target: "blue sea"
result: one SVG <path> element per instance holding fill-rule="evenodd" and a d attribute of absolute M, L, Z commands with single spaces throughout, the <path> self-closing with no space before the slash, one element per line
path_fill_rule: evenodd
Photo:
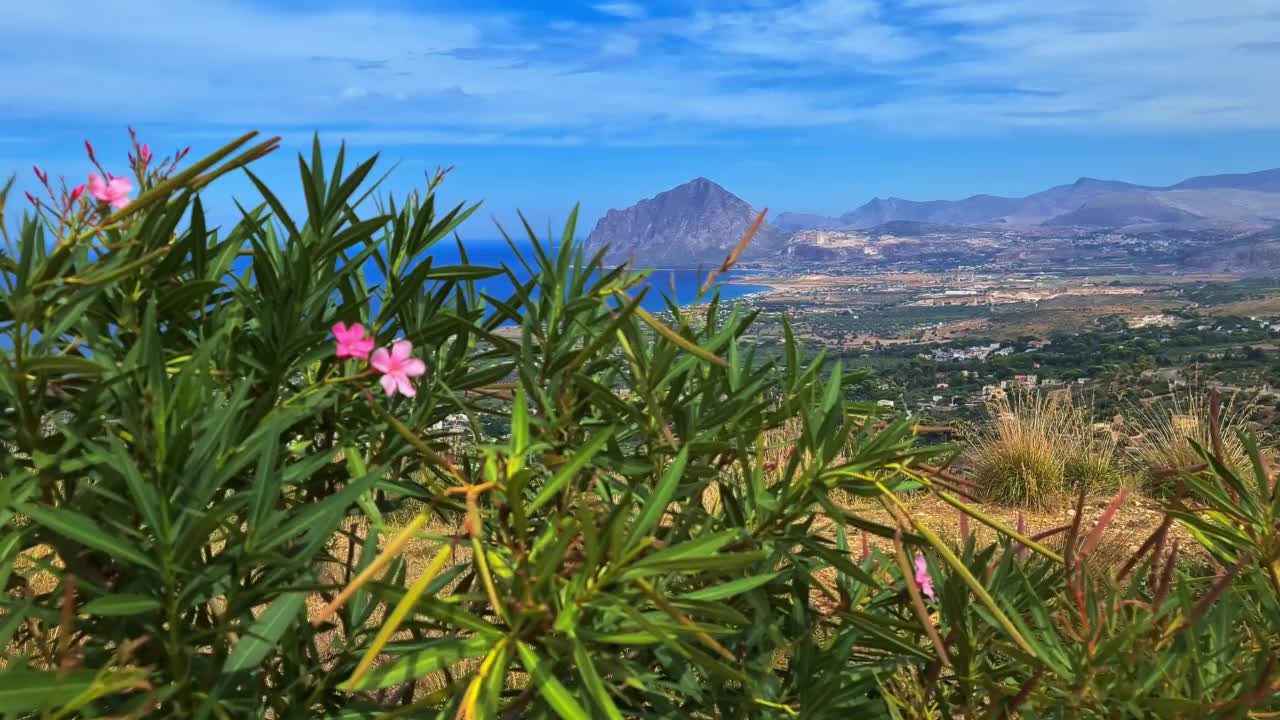
<path fill-rule="evenodd" d="M 652 312 L 666 310 L 667 304 L 663 297 L 672 297 L 678 305 L 684 306 L 696 302 L 700 287 L 712 267 L 705 270 L 681 269 L 654 269 L 648 279 L 649 290 L 641 306 Z M 495 267 L 505 264 L 520 278 L 526 278 L 527 274 L 512 248 L 502 241 L 464 241 L 468 261 L 473 265 Z M 742 274 L 731 271 L 716 278 L 722 302 L 769 290 L 765 286 L 744 284 L 739 281 Z M 451 241 L 435 245 L 428 254 L 436 266 L 457 264 L 461 262 L 457 246 Z M 479 287 L 492 296 L 501 298 L 507 296 L 512 288 L 505 275 L 477 282 Z M 528 264 L 533 265 L 533 251 L 529 245 L 516 244 Z"/>

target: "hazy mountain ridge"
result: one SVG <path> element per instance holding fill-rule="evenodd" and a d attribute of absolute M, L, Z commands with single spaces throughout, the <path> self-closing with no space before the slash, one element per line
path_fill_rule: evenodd
<path fill-rule="evenodd" d="M 898 198 L 877 198 L 837 218 L 794 212 L 779 213 L 774 224 L 765 224 L 743 259 L 890 264 L 930 257 L 983 262 L 999 256 L 1001 248 L 1015 250 L 1020 258 L 1045 253 L 1060 260 L 1080 251 L 1116 260 L 1118 256 L 1098 243 L 1068 239 L 1115 232 L 1137 239 L 1172 233 L 1174 245 L 1185 241 L 1177 233 L 1199 233 L 1202 238 L 1223 237 L 1242 238 L 1222 264 L 1265 259 L 1264 268 L 1276 267 L 1271 239 L 1260 254 L 1249 251 L 1251 233 L 1280 226 L 1280 169 L 1250 173 L 1193 177 L 1163 188 L 1085 177 L 1020 198 L 978 194 L 962 200 L 911 201 Z M 720 262 L 734 246 L 758 214 L 752 206 L 709 179 L 698 178 L 622 210 L 610 210 L 597 223 L 586 243 L 592 251 L 608 245 L 610 261 L 634 260 L 641 265 L 686 267 Z M 1129 241 L 1124 251 L 1143 262 L 1155 261 L 1143 247 L 1146 240 Z M 1167 260 L 1176 255 L 1162 239 L 1151 246 Z"/>
<path fill-rule="evenodd" d="M 1083 177 L 1073 183 L 1053 187 L 1021 198 L 981 194 L 958 200 L 913 201 L 900 198 L 876 198 L 836 218 L 797 213 L 785 213 L 791 221 L 788 230 L 812 229 L 867 228 L 898 220 L 965 226 L 978 225 L 1057 225 L 1082 224 L 1103 227 L 1121 227 L 1152 222 L 1173 223 L 1221 222 L 1268 223 L 1280 216 L 1280 168 L 1251 173 L 1197 176 L 1166 187 L 1145 186 L 1119 181 Z M 1193 194 L 1214 190 L 1213 202 L 1203 202 Z M 800 219 L 808 219 L 808 228 Z M 1109 197 L 1124 194 L 1123 198 Z"/>

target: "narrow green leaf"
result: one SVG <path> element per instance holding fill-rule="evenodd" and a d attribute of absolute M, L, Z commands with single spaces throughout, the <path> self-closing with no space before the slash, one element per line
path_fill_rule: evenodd
<path fill-rule="evenodd" d="M 939 536 L 924 524 L 911 517 L 910 519 L 917 531 L 942 557 L 947 564 L 971 589 L 980 601 L 993 616 L 997 623 L 1014 642 L 1032 657 L 1038 656 L 1033 647 L 1020 633 L 979 580 L 968 569 Z"/>
<path fill-rule="evenodd" d="M 450 638 L 426 641 L 420 648 L 399 657 L 391 662 L 368 671 L 356 682 L 343 684 L 343 689 L 350 691 L 365 691 L 382 689 L 412 681 L 447 668 L 462 660 L 486 654 L 496 643 L 492 637 L 479 636 L 468 638 Z"/>
<path fill-rule="evenodd" d="M 729 598 L 749 591 L 764 585 L 776 578 L 780 573 L 769 573 L 742 578 L 726 583 L 683 594 L 679 598 L 684 600 L 707 601 L 714 601 Z"/>
<path fill-rule="evenodd" d="M 686 443 L 652 491 L 631 531 L 624 547 L 631 549 L 658 523 L 665 509 L 670 502 L 681 479 L 689 456 L 689 447 Z"/>
<path fill-rule="evenodd" d="M 574 662 L 583 681 L 583 687 L 598 708 L 603 711 L 608 720 L 623 720 L 623 716 L 610 696 L 607 687 L 598 672 L 594 662 L 583 644 L 575 639 L 574 646 Z"/>
<path fill-rule="evenodd" d="M 67 538 L 99 551 L 129 562 L 152 569 L 157 569 L 154 561 L 146 556 L 132 544 L 121 538 L 109 534 L 88 517 L 64 508 L 46 507 L 27 504 L 20 504 L 17 509 L 37 523 Z"/>
<path fill-rule="evenodd" d="M 0 539 L 0 587 L 8 587 L 8 582 L 17 559 L 21 551 L 22 532 L 14 530 Z M 0 511 L 0 522 L 7 522 L 9 515 Z M 0 492 L 0 496 L 8 494 Z"/>
<path fill-rule="evenodd" d="M 466 265 L 441 265 L 434 266 L 421 277 L 425 280 L 466 281 L 491 278 L 502 273 L 500 268 Z"/>
<path fill-rule="evenodd" d="M 0 621 L 0 647 L 11 648 L 10 644 L 18 628 L 27 618 L 31 606 L 29 602 L 20 606 L 16 605 L 7 605 L 6 613 Z"/>
<path fill-rule="evenodd" d="M 535 653 L 533 649 L 523 642 L 517 642 L 517 647 L 522 663 L 533 677 L 533 681 L 545 700 L 559 716 L 565 720 L 589 720 L 590 716 L 565 686 L 556 679 L 554 675 Z"/>
<path fill-rule="evenodd" d="M 524 455 L 528 450 L 530 442 L 528 399 L 525 391 L 521 388 L 516 390 L 511 416 L 511 436 L 512 454 L 507 463 L 507 477 L 510 478 L 523 469 L 525 461 Z"/>
<path fill-rule="evenodd" d="M 91 616 L 110 617 L 136 615 L 156 610 L 162 607 L 162 603 L 154 597 L 138 594 L 119 593 L 103 596 L 90 601 L 81 608 L 80 612 Z"/>
<path fill-rule="evenodd" d="M 634 313 L 645 323 L 685 351 L 702 359 L 722 367 L 728 367 L 728 362 L 711 352 L 697 345 L 670 328 L 643 309 L 636 306 Z M 618 295 L 625 299 L 630 300 L 622 291 L 616 291 Z"/>
<path fill-rule="evenodd" d="M 526 511 L 531 514 L 535 512 L 555 497 L 572 478 L 593 459 L 600 449 L 604 447 L 613 436 L 613 428 L 606 428 L 595 433 L 587 444 L 574 453 L 573 457 L 558 469 L 550 480 L 541 489 Z"/>
<path fill-rule="evenodd" d="M 452 556 L 452 548 L 447 544 L 440 549 L 419 578 L 411 586 L 385 621 L 344 687 L 350 690 L 371 669 L 378 656 L 402 623 L 414 609 L 419 598 L 423 596 L 432 581 Z"/>
<path fill-rule="evenodd" d="M 649 555 L 636 562 L 634 567 L 662 564 L 679 560 L 706 558 L 715 556 L 725 545 L 742 536 L 742 530 L 731 529 L 705 535 L 690 541 L 674 545 Z"/>
<path fill-rule="evenodd" d="M 91 360 L 77 356 L 67 355 L 28 357 L 23 359 L 21 368 L 27 373 L 36 373 L 67 374 L 88 375 L 98 375 L 104 372 L 104 368 Z"/>
<path fill-rule="evenodd" d="M 300 618 L 300 612 L 305 604 L 307 593 L 299 591 L 282 594 L 260 615 L 236 644 L 229 655 L 223 667 L 222 673 L 237 672 L 257 667 L 275 647 L 288 628 Z"/>
<path fill-rule="evenodd" d="M 0 713 L 10 714 L 31 712 L 49 708 L 54 708 L 91 688 L 96 680 L 96 672 L 91 670 L 81 670 L 68 673 L 56 672 L 33 672 L 21 667 L 14 667 L 0 673 Z"/>

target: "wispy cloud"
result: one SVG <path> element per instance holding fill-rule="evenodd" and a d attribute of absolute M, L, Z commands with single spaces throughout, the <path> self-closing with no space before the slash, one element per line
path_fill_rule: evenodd
<path fill-rule="evenodd" d="M 598 12 L 607 15 L 628 19 L 635 19 L 645 17 L 647 14 L 644 7 L 638 3 L 626 2 L 606 2 L 594 5 L 593 8 Z"/>
<path fill-rule="evenodd" d="M 0 67 L 14 82 L 0 86 L 0 105 L 12 123 L 48 119 L 294 128 L 347 127 L 387 142 L 446 144 L 533 144 L 678 142 L 752 129 L 877 128 L 931 135 L 1045 127 L 1093 132 L 1190 131 L 1280 127 L 1280 101 L 1271 78 L 1280 77 L 1280 14 L 1271 0 L 1125 2 L 1084 0 L 795 0 L 652 14 L 635 2 L 605 2 L 583 17 L 544 20 L 524 11 L 414 12 L 382 10 L 273 10 L 232 0 L 175 3 L 162 0 L 117 0 L 109 13 L 86 13 L 76 0 L 13 4 L 5 14 L 8 47 Z"/>

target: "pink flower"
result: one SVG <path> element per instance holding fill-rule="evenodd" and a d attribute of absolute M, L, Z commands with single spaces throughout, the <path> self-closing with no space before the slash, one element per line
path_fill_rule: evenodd
<path fill-rule="evenodd" d="M 408 397 L 412 397 L 417 393 L 410 379 L 424 374 L 427 368 L 422 360 L 411 357 L 413 347 L 411 342 L 404 340 L 397 340 L 389 352 L 383 347 L 374 351 L 370 363 L 375 370 L 384 374 L 379 382 L 389 398 L 397 391 Z"/>
<path fill-rule="evenodd" d="M 372 337 L 366 337 L 364 327 L 359 323 L 355 323 L 349 329 L 343 322 L 338 322 L 331 328 L 337 343 L 336 355 L 339 359 L 350 358 L 365 360 L 374 347 L 374 341 Z"/>
<path fill-rule="evenodd" d="M 917 553 L 914 560 L 915 571 L 914 576 L 915 583 L 920 589 L 922 594 L 927 597 L 932 601 L 936 601 L 936 594 L 933 585 L 932 579 L 928 571 L 927 561 L 923 555 Z"/>
<path fill-rule="evenodd" d="M 116 209 L 124 208 L 129 202 L 128 194 L 133 190 L 132 182 L 125 177 L 105 179 L 96 174 L 90 176 L 88 180 L 88 187 L 91 194 L 101 202 L 108 203 Z"/>

